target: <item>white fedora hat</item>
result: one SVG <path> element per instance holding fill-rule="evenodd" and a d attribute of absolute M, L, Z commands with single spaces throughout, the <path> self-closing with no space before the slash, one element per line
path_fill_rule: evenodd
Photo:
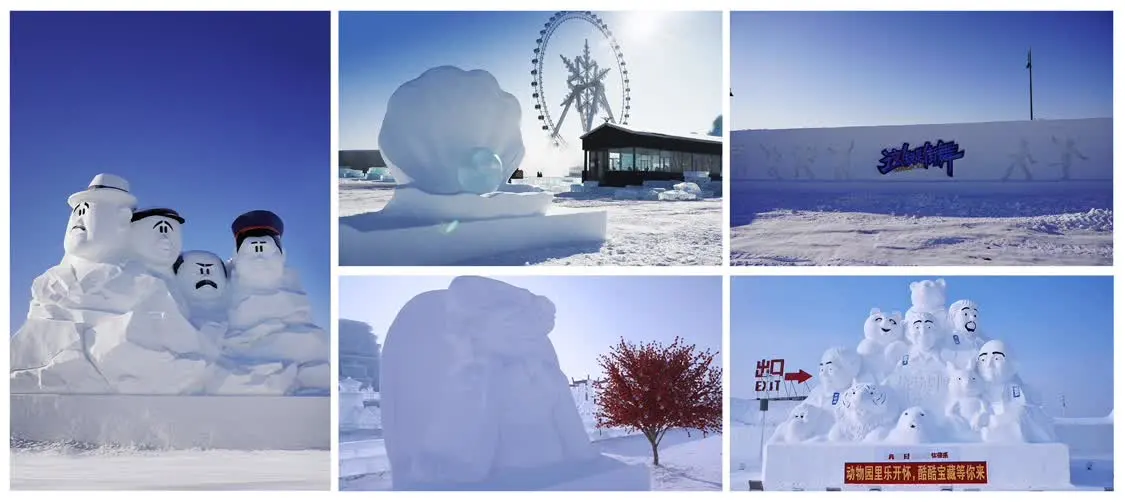
<path fill-rule="evenodd" d="M 106 173 L 101 173 L 94 176 L 86 190 L 72 194 L 67 200 L 70 207 L 73 208 L 84 199 L 112 201 L 131 207 L 136 207 L 137 199 L 129 191 L 130 186 L 128 181 L 119 176 Z"/>

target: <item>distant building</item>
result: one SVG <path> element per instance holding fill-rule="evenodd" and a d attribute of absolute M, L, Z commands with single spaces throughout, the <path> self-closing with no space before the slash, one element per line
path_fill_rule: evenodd
<path fill-rule="evenodd" d="M 361 382 L 364 387 L 369 387 L 375 390 L 379 389 L 379 365 L 381 349 L 376 336 L 368 324 L 354 320 L 340 319 L 339 324 L 338 350 L 339 358 L 338 373 L 341 380 L 348 378 Z"/>
<path fill-rule="evenodd" d="M 683 180 L 683 172 L 707 172 L 713 180 L 722 180 L 723 138 L 701 134 L 679 135 L 633 129 L 629 127 L 606 122 L 590 131 L 581 137 L 584 154 L 582 181 L 597 181 L 604 186 L 615 186 L 640 185 L 647 180 Z"/>
<path fill-rule="evenodd" d="M 385 168 L 386 164 L 379 150 L 340 150 L 338 153 L 338 167 L 343 168 L 349 168 L 365 172 L 370 168 Z"/>

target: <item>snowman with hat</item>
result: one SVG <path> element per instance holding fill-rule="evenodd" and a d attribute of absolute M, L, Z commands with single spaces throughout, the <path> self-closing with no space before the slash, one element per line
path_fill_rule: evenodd
<path fill-rule="evenodd" d="M 279 216 L 269 210 L 254 210 L 241 215 L 234 220 L 231 226 L 236 251 L 229 264 L 231 300 L 228 316 L 228 330 L 223 342 L 223 356 L 232 361 L 254 364 L 254 369 L 250 375 L 232 375 L 223 380 L 221 386 L 231 390 L 242 381 L 271 381 L 271 387 L 284 388 L 288 394 L 305 390 L 324 390 L 330 387 L 328 334 L 313 323 L 310 303 L 294 271 L 287 266 L 283 243 L 284 223 Z"/>
<path fill-rule="evenodd" d="M 202 345 L 197 332 L 185 318 L 166 278 L 154 273 L 135 245 L 134 218 L 137 201 L 126 179 L 106 173 L 96 175 L 85 190 L 73 194 L 67 199 L 70 210 L 63 241 L 64 254 L 60 262 L 34 280 L 28 320 L 11 339 L 11 389 L 25 391 L 75 391 L 180 393 L 194 390 L 206 365 L 202 362 L 177 359 L 177 354 L 199 354 Z M 168 254 L 177 253 L 175 241 L 167 243 Z"/>

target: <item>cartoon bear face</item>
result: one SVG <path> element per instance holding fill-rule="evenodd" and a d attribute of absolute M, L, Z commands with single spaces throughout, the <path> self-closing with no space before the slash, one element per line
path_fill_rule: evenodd
<path fill-rule="evenodd" d="M 910 287 L 912 303 L 915 308 L 931 311 L 943 310 L 946 302 L 946 283 L 944 279 L 938 279 L 936 280 L 925 280 L 911 283 Z"/>
<path fill-rule="evenodd" d="M 882 344 L 886 344 L 901 338 L 903 334 L 903 321 L 901 313 L 895 312 L 889 313 L 885 313 L 877 308 L 873 308 L 870 313 L 865 323 L 864 332 L 866 338 L 877 341 Z"/>
<path fill-rule="evenodd" d="M 913 430 L 924 431 L 927 420 L 925 410 L 920 407 L 915 406 L 907 409 L 899 416 L 896 429 L 903 430 Z"/>

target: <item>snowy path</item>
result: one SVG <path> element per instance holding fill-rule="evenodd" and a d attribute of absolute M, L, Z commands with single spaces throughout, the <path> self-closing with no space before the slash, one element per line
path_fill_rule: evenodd
<path fill-rule="evenodd" d="M 752 224 L 731 228 L 731 266 L 754 265 L 1112 265 L 1112 211 L 1101 210 L 1089 213 L 1027 217 L 976 218 L 928 216 L 913 217 L 851 212 L 773 211 L 757 215 Z"/>
<path fill-rule="evenodd" d="M 682 429 L 667 433 L 660 450 L 662 467 L 652 467 L 652 489 L 666 491 L 717 491 L 722 489 L 722 456 L 723 436 L 714 434 L 705 438 L 697 432 L 692 432 L 690 437 Z M 371 472 L 362 476 L 341 478 L 340 489 L 346 491 L 366 491 L 389 490 L 391 486 L 390 466 L 384 451 L 363 460 Z M 593 442 L 605 454 L 628 463 L 651 464 L 651 451 L 647 441 L 642 435 L 631 435 Z M 348 446 L 341 445 L 342 452 Z"/>
<path fill-rule="evenodd" d="M 329 451 L 261 451 L 253 452 L 220 450 L 200 451 L 90 451 L 86 452 L 24 451 L 12 449 L 10 457 L 11 490 L 318 490 L 331 490 L 331 455 Z"/>
<path fill-rule="evenodd" d="M 558 248 L 497 256 L 485 261 L 474 261 L 474 265 L 572 265 L 581 266 L 604 265 L 718 265 L 722 264 L 722 199 L 671 202 L 649 201 L 619 201 L 607 199 L 581 199 L 555 198 L 555 205 L 572 208 L 596 208 L 607 210 L 607 240 L 600 248 L 582 247 Z M 339 184 L 340 217 L 380 210 L 393 196 L 393 189 L 377 186 L 369 182 L 341 180 Z"/>

